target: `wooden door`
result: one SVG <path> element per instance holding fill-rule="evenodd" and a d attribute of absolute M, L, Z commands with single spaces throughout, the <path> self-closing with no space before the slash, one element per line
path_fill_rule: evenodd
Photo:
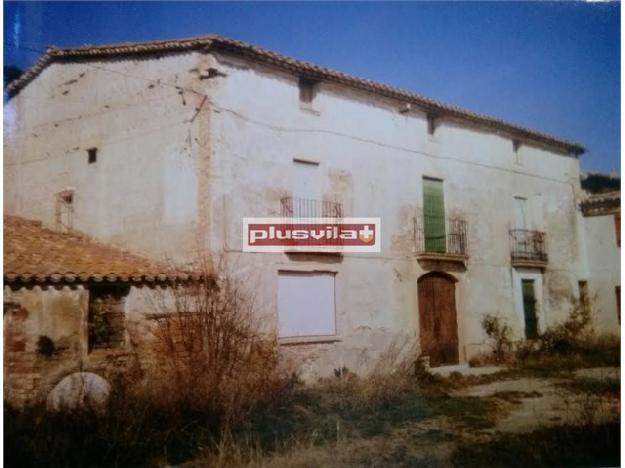
<path fill-rule="evenodd" d="M 446 364 L 455 364 L 459 363 L 457 321 L 455 299 L 455 284 L 453 278 L 441 273 L 429 273 L 418 280 L 418 292 L 420 327 L 421 354 L 429 357 L 431 366 Z"/>

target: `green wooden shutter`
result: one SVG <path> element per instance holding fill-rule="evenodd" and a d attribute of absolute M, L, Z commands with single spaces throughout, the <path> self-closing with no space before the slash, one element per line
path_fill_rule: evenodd
<path fill-rule="evenodd" d="M 522 279 L 522 287 L 523 303 L 525 319 L 525 332 L 526 338 L 532 339 L 538 337 L 536 310 L 536 302 L 534 286 L 534 280 L 528 280 Z"/>
<path fill-rule="evenodd" d="M 443 182 L 439 180 L 423 178 L 424 214 L 424 226 L 425 248 L 427 252 L 446 252 L 445 216 Z"/>

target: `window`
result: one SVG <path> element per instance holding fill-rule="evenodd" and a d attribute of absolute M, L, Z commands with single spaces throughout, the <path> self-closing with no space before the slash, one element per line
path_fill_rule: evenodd
<path fill-rule="evenodd" d="M 523 230 L 527 229 L 528 225 L 528 218 L 527 199 L 522 197 L 514 197 L 515 211 L 515 228 Z"/>
<path fill-rule="evenodd" d="M 429 135 L 434 135 L 436 128 L 436 119 L 434 115 L 428 114 L 426 118 L 427 118 L 427 130 Z"/>
<path fill-rule="evenodd" d="M 87 150 L 88 156 L 88 164 L 93 164 L 97 162 L 97 148 L 91 148 Z"/>
<path fill-rule="evenodd" d="M 278 283 L 278 309 L 279 337 L 320 336 L 331 336 L 336 335 L 335 317 L 335 274 L 330 272 L 279 272 Z"/>
<path fill-rule="evenodd" d="M 56 194 L 55 207 L 55 218 L 57 230 L 63 231 L 73 229 L 74 199 L 74 190 L 66 190 Z"/>
<path fill-rule="evenodd" d="M 424 226 L 425 248 L 427 252 L 446 252 L 446 246 L 445 206 L 444 201 L 443 180 L 441 180 L 423 177 L 423 213 L 424 217 L 423 222 Z"/>
<path fill-rule="evenodd" d="M 617 246 L 620 247 L 620 236 L 621 232 L 620 225 L 620 212 L 614 214 L 615 229 Z"/>
<path fill-rule="evenodd" d="M 90 351 L 96 349 L 107 349 L 118 348 L 122 346 L 124 341 L 124 309 L 125 297 L 128 292 L 127 288 L 112 286 L 97 286 L 90 289 L 89 294 L 88 327 L 88 347 Z"/>
<path fill-rule="evenodd" d="M 300 103 L 308 106 L 312 106 L 312 104 L 314 97 L 314 89 L 316 83 L 312 80 L 304 78 L 301 78 L 299 82 L 299 97 Z"/>
<path fill-rule="evenodd" d="M 512 141 L 514 156 L 514 160 L 515 164 L 520 165 L 522 164 L 521 157 L 519 151 L 521 146 L 521 142 L 518 140 L 514 140 Z"/>
<path fill-rule="evenodd" d="M 321 186 L 319 164 L 311 162 L 305 162 L 302 160 L 294 160 L 294 174 L 292 192 L 294 196 L 309 200 L 317 200 L 321 199 Z"/>

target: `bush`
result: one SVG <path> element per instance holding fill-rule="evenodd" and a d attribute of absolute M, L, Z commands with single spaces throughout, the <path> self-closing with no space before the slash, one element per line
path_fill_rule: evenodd
<path fill-rule="evenodd" d="M 238 423 L 257 406 L 283 391 L 289 380 L 284 373 L 279 372 L 279 350 L 275 333 L 262 332 L 259 322 L 259 315 L 254 305 L 253 296 L 241 280 L 234 280 L 222 258 L 215 264 L 201 257 L 197 263 L 202 280 L 176 284 L 164 290 L 156 297 L 155 306 L 164 318 L 160 319 L 155 333 L 157 346 L 157 364 L 154 368 L 154 375 L 148 375 L 148 385 L 144 388 L 157 402 L 168 407 L 177 407 L 179 411 L 201 414 L 210 424 L 222 427 Z"/>
<path fill-rule="evenodd" d="M 512 350 L 513 345 L 512 338 L 512 328 L 501 318 L 493 315 L 487 314 L 482 317 L 481 325 L 489 340 L 495 362 L 500 363 L 506 361 Z"/>
<path fill-rule="evenodd" d="M 518 365 L 535 369 L 568 370 L 586 366 L 611 366 L 620 364 L 620 341 L 618 337 L 607 335 L 596 336 L 592 328 L 589 308 L 580 302 L 579 304 L 574 305 L 566 320 L 548 329 L 535 340 L 522 342 L 516 347 L 515 356 Z"/>
<path fill-rule="evenodd" d="M 112 392 L 106 413 L 100 415 L 90 411 L 50 415 L 41 407 L 20 410 L 4 407 L 6 466 L 121 466 L 158 465 L 182 462 L 218 445 L 222 435 L 245 420 L 260 407 L 279 399 L 291 390 L 293 380 L 279 369 L 277 340 L 273 334 L 261 332 L 251 294 L 245 289 L 242 281 L 234 280 L 222 261 L 214 265 L 206 259 L 199 259 L 197 281 L 175 283 L 157 293 L 152 290 L 152 304 L 160 317 L 155 330 L 155 360 L 150 368 L 134 368 L 112 380 Z"/>

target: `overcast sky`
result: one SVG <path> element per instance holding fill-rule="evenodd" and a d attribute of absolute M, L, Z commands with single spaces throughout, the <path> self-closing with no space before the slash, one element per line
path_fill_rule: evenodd
<path fill-rule="evenodd" d="M 601 171 L 620 170 L 620 4 L 603 2 L 513 3 L 274 3 L 149 3 L 6 2 L 4 17 L 4 63 L 28 67 L 47 45 L 74 46 L 85 44 L 173 38 L 217 33 L 251 42 L 296 57 L 363 77 L 394 85 L 453 104 L 581 143 L 589 149 L 582 159 L 582 169 Z"/>

